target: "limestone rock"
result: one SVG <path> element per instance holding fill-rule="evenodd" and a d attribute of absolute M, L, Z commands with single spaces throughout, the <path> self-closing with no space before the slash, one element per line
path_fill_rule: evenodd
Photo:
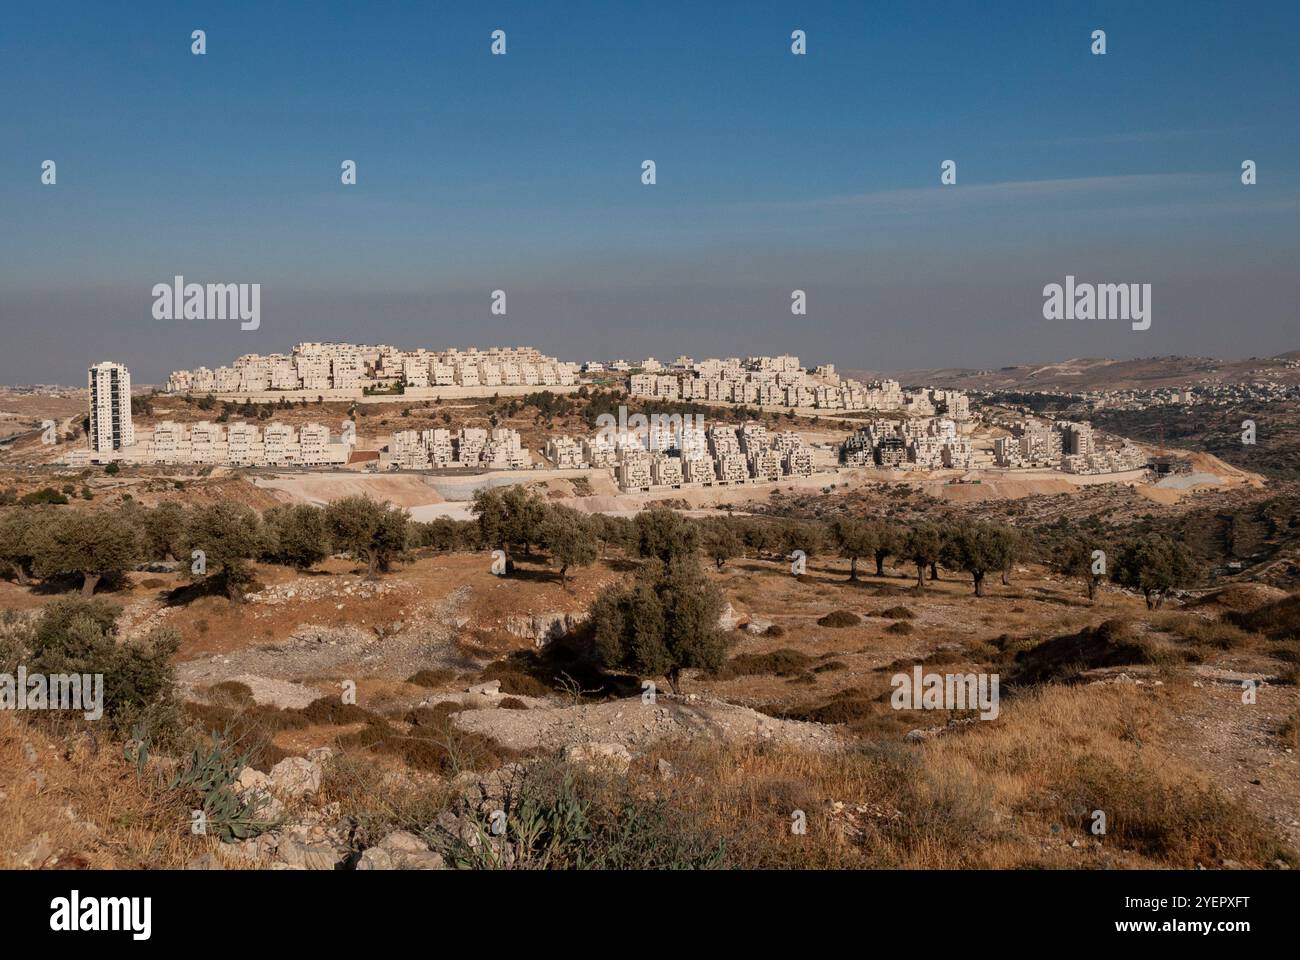
<path fill-rule="evenodd" d="M 398 831 L 387 836 L 376 846 L 363 851 L 356 866 L 357 870 L 430 870 L 445 869 L 446 865 L 441 855 L 430 850 L 424 842 L 414 835 L 404 831 Z"/>
<path fill-rule="evenodd" d="M 625 746 L 617 742 L 592 742 L 573 745 L 566 748 L 564 756 L 567 761 L 586 764 L 590 766 L 603 765 L 625 771 L 631 763 L 632 756 Z"/>
<path fill-rule="evenodd" d="M 284 799 L 297 799 L 309 794 L 315 794 L 320 788 L 322 772 L 321 763 L 301 757 L 287 757 L 275 765 L 270 772 L 270 787 L 273 792 Z"/>
<path fill-rule="evenodd" d="M 729 601 L 719 616 L 718 624 L 719 628 L 725 631 L 729 631 L 734 630 L 742 618 Z"/>
<path fill-rule="evenodd" d="M 296 839 L 286 839 L 277 848 L 277 859 L 293 867 L 312 870 L 333 870 L 346 859 L 348 853 L 345 849 L 326 842 L 311 843 Z"/>

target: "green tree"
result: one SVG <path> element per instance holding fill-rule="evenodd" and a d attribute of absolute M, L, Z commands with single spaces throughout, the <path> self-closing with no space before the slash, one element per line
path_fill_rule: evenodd
<path fill-rule="evenodd" d="M 742 538 L 747 549 L 753 550 L 756 556 L 762 559 L 765 554 L 779 550 L 779 539 L 778 532 L 774 524 L 763 520 L 749 520 L 744 522 L 741 531 Z"/>
<path fill-rule="evenodd" d="M 176 560 L 180 555 L 185 531 L 186 519 L 184 508 L 174 501 L 165 501 L 155 508 L 144 512 L 141 526 L 144 551 L 147 558 L 153 560 Z"/>
<path fill-rule="evenodd" d="M 713 559 L 718 570 L 722 570 L 727 561 L 742 554 L 744 545 L 740 535 L 737 530 L 737 524 L 728 518 L 714 518 L 704 525 L 703 534 L 703 541 L 706 554 Z"/>
<path fill-rule="evenodd" d="M 541 525 L 545 517 L 545 504 L 540 497 L 515 484 L 504 489 L 481 489 L 475 492 L 471 510 L 476 516 L 482 542 L 486 545 L 499 547 L 509 555 L 513 545 L 523 545 L 525 555 L 530 555 L 532 545 L 538 543 L 541 537 Z"/>
<path fill-rule="evenodd" d="M 596 649 L 606 667 L 629 670 L 641 676 L 665 676 L 675 694 L 680 692 L 683 669 L 716 670 L 723 662 L 728 641 L 717 624 L 723 605 L 722 593 L 706 576 L 694 557 L 680 556 L 668 563 L 651 558 L 638 572 L 631 583 L 610 586 L 597 597 L 592 609 Z"/>
<path fill-rule="evenodd" d="M 91 596 L 102 577 L 124 573 L 139 561 L 141 550 L 136 528 L 115 512 L 93 512 L 78 509 L 54 515 L 32 534 L 33 570 L 40 577 L 80 575 L 82 579 L 81 595 L 85 597 Z"/>
<path fill-rule="evenodd" d="M 263 558 L 272 562 L 292 567 L 299 570 L 307 570 L 330 555 L 330 533 L 324 510 L 307 504 L 298 505 L 274 507 L 266 512 L 263 518 L 266 530 Z"/>
<path fill-rule="evenodd" d="M 14 570 L 18 583 L 24 585 L 29 582 L 35 558 L 34 545 L 40 527 L 49 520 L 48 515 L 43 510 L 21 509 L 6 509 L 0 512 L 0 562 L 9 564 Z"/>
<path fill-rule="evenodd" d="M 556 506 L 548 509 L 546 517 L 541 526 L 540 539 L 555 561 L 560 564 L 560 577 L 562 586 L 567 586 L 567 572 L 570 567 L 581 567 L 591 565 L 597 558 L 596 538 L 586 517 L 570 507 Z"/>
<path fill-rule="evenodd" d="M 404 510 L 377 502 L 365 496 L 350 496 L 331 502 L 326 509 L 326 516 L 333 542 L 337 548 L 349 551 L 355 558 L 366 563 L 368 579 L 374 579 L 378 571 L 387 571 L 393 560 L 407 548 L 409 516 Z"/>
<path fill-rule="evenodd" d="M 1004 525 L 976 521 L 963 523 L 951 530 L 947 551 L 951 565 L 972 575 L 976 597 L 984 597 L 984 579 L 989 572 L 1004 570 L 1012 554 L 1013 536 Z"/>
<path fill-rule="evenodd" d="M 898 555 L 900 548 L 900 536 L 893 525 L 879 521 L 870 521 L 869 525 L 872 530 L 873 549 L 872 553 L 876 566 L 876 576 L 885 577 L 884 564 L 885 559 L 892 555 Z"/>
<path fill-rule="evenodd" d="M 924 575 L 926 568 L 937 562 L 941 554 L 943 543 L 939 530 L 932 524 L 923 522 L 910 528 L 904 538 L 900 548 L 900 556 L 917 565 L 917 589 L 924 589 Z"/>
<path fill-rule="evenodd" d="M 1052 565 L 1062 576 L 1077 577 L 1084 579 L 1089 600 L 1095 600 L 1096 591 L 1104 575 L 1093 570 L 1098 568 L 1092 554 L 1097 549 L 1106 550 L 1103 546 L 1095 542 L 1091 542 L 1080 537 L 1072 537 L 1055 554 Z"/>
<path fill-rule="evenodd" d="M 221 501 L 192 511 L 186 526 L 184 552 L 192 557 L 195 550 L 202 551 L 204 567 L 201 575 L 215 582 L 232 601 L 242 601 L 244 587 L 253 580 L 252 562 L 261 552 L 266 542 L 258 514 L 248 506 L 231 501 Z"/>
<path fill-rule="evenodd" d="M 1123 546 L 1114 565 L 1112 578 L 1123 586 L 1143 592 L 1148 609 L 1160 609 L 1169 591 L 1189 585 L 1195 579 L 1196 569 L 1191 555 L 1181 543 L 1159 535 L 1149 535 Z"/>
<path fill-rule="evenodd" d="M 693 523 L 673 510 L 659 506 L 653 506 L 638 513 L 635 518 L 638 554 L 644 558 L 653 558 L 668 563 L 676 559 L 693 555 L 699 548 L 699 532 Z"/>
<path fill-rule="evenodd" d="M 866 522 L 855 518 L 836 518 L 831 525 L 831 536 L 839 552 L 839 556 L 850 560 L 850 568 L 849 581 L 858 581 L 858 562 L 860 558 L 873 556 L 875 549 L 874 526 Z"/>

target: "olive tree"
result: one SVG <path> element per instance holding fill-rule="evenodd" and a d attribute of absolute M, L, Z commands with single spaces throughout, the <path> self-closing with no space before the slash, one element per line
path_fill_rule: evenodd
<path fill-rule="evenodd" d="M 358 495 L 342 498 L 329 504 L 326 510 L 326 517 L 333 543 L 339 548 L 350 552 L 354 558 L 366 564 L 368 579 L 375 579 L 377 572 L 389 570 L 392 561 L 406 550 L 410 517 L 405 510 Z"/>
<path fill-rule="evenodd" d="M 937 563 L 943 548 L 943 541 L 937 527 L 929 523 L 921 523 L 909 529 L 900 547 L 900 556 L 917 565 L 917 589 L 924 589 L 924 574 L 927 567 Z"/>
<path fill-rule="evenodd" d="M 681 556 L 667 563 L 652 558 L 641 568 L 631 583 L 611 586 L 599 595 L 592 609 L 596 650 L 606 667 L 629 670 L 641 676 L 665 676 L 675 694 L 680 692 L 682 671 L 686 669 L 716 670 L 723 662 L 728 641 L 717 623 L 724 603 L 720 590 L 707 578 L 695 558 Z"/>
<path fill-rule="evenodd" d="M 1143 593 L 1148 609 L 1157 609 L 1162 606 L 1166 596 L 1170 591 L 1190 584 L 1195 578 L 1195 566 L 1191 555 L 1181 543 L 1159 535 L 1150 535 L 1126 544 L 1121 550 L 1114 565 L 1112 578 L 1123 586 L 1139 590 Z"/>
<path fill-rule="evenodd" d="M 106 576 L 123 573 L 139 562 L 141 547 L 136 528 L 117 512 L 92 512 L 88 510 L 74 510 L 53 515 L 32 534 L 33 570 L 40 577 L 80 575 L 82 579 L 81 595 L 85 597 L 91 596 L 99 582 Z"/>
<path fill-rule="evenodd" d="M 200 551 L 202 564 L 197 568 L 190 566 L 196 575 L 214 582 L 232 601 L 242 601 L 244 588 L 253 580 L 252 562 L 264 549 L 265 542 L 260 517 L 251 507 L 232 501 L 221 502 L 200 507 L 192 512 L 187 523 L 184 538 L 186 552 L 193 558 L 195 551 Z"/>
<path fill-rule="evenodd" d="M 567 572 L 571 566 L 579 567 L 591 565 L 597 558 L 596 538 L 586 517 L 570 507 L 557 506 L 549 508 L 540 530 L 540 539 L 550 553 L 554 561 L 560 565 L 560 578 L 562 586 L 567 585 Z"/>

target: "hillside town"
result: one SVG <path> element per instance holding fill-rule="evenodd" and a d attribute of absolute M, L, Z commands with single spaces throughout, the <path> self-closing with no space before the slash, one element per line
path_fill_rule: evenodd
<path fill-rule="evenodd" d="M 357 444 L 355 422 L 348 418 L 335 430 L 324 423 L 226 421 L 185 423 L 163 418 L 137 437 L 132 416 L 130 374 L 124 365 L 107 362 L 89 368 L 89 443 L 63 458 L 72 466 L 111 461 L 134 464 L 409 471 L 539 469 L 605 471 L 623 492 L 762 483 L 854 466 L 895 471 L 1055 470 L 1075 474 L 1116 474 L 1145 468 L 1149 455 L 1131 442 L 1103 444 L 1086 421 L 1007 418 L 1003 411 L 974 417 L 965 391 L 934 388 L 903 389 L 898 380 L 882 379 L 867 383 L 840 377 L 830 364 L 806 369 L 791 355 L 699 360 L 679 356 L 669 367 L 649 357 L 634 368 L 624 361 L 575 365 L 554 360 L 529 347 L 403 352 L 387 347 L 301 343 L 288 356 L 242 356 L 233 367 L 174 372 L 166 385 L 168 394 L 255 394 L 280 391 L 279 409 L 291 395 L 320 391 L 368 394 L 447 386 L 481 396 L 499 391 L 498 384 L 575 388 L 624 378 L 628 403 L 684 408 L 733 405 L 799 411 L 877 412 L 835 446 L 819 452 L 797 429 L 775 430 L 760 422 L 709 423 L 703 413 L 632 413 L 625 407 L 589 436 L 549 433 L 530 451 L 517 429 L 496 425 L 395 430 L 377 450 Z"/>
<path fill-rule="evenodd" d="M 392 346 L 310 342 L 297 344 L 289 354 L 245 354 L 229 366 L 174 371 L 169 377 L 165 389 L 174 394 L 252 395 L 270 392 L 316 392 L 322 395 L 426 390 L 438 387 L 489 388 L 530 386 L 569 387 L 576 382 L 577 366 L 548 357 L 528 346 L 436 351 L 422 349 L 404 351 Z"/>
<path fill-rule="evenodd" d="M 960 422 L 970 417 L 968 399 L 959 391 L 925 389 L 905 392 L 897 381 L 886 379 L 866 384 L 839 376 L 831 364 L 815 367 L 811 372 L 801 368 L 798 356 L 786 356 L 693 360 L 681 356 L 672 366 L 681 372 L 657 373 L 661 366 L 651 357 L 640 366 L 641 372 L 629 375 L 629 394 L 632 398 L 668 401 L 702 401 L 817 410 L 902 412 L 910 416 L 933 416 L 940 413 Z"/>

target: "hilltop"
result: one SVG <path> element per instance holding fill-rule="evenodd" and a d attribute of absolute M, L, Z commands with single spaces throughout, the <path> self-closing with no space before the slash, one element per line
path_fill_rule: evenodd
<path fill-rule="evenodd" d="M 953 389 L 986 391 L 1009 390 L 1059 390 L 1074 391 L 1173 388 L 1200 383 L 1217 384 L 1236 384 L 1263 378 L 1291 384 L 1300 383 L 1300 349 L 1274 357 L 1227 360 L 1206 357 L 1172 356 L 1118 360 L 1106 358 L 1080 358 L 1005 366 L 994 369 L 964 368 L 942 368 L 898 371 L 888 374 L 904 384 L 923 383 Z M 880 374 L 863 371 L 844 370 L 845 376 L 869 379 Z"/>

